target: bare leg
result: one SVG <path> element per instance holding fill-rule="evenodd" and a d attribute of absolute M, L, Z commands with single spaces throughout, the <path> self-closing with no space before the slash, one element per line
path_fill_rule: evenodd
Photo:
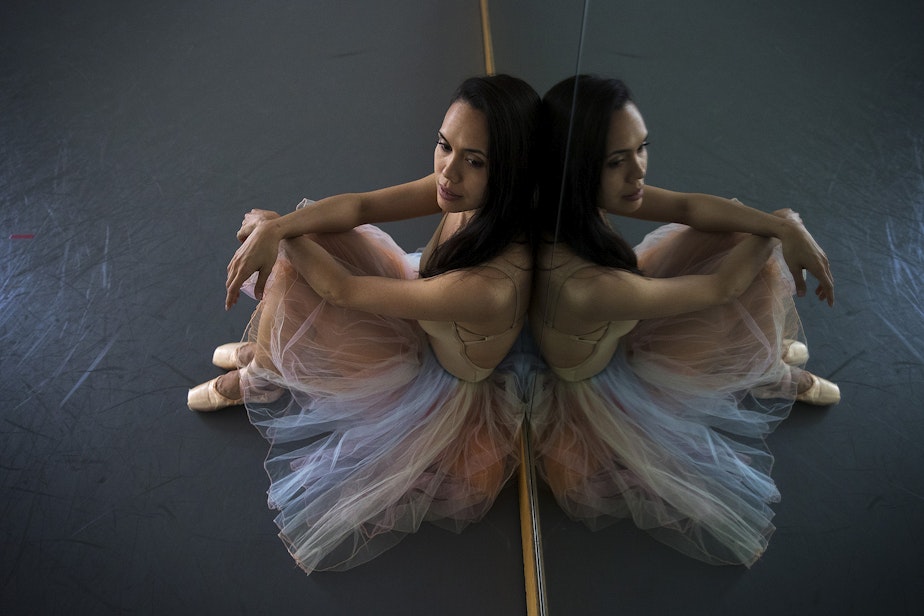
<path fill-rule="evenodd" d="M 255 336 L 251 332 L 251 344 L 248 344 L 250 360 L 258 366 L 276 373 L 279 372 L 272 362 L 270 350 L 270 343 L 277 310 L 284 294 L 273 288 L 264 293 L 264 297 L 260 304 L 258 321 Z M 282 268 L 278 263 L 273 272 L 277 275 L 274 285 L 285 285 L 288 281 L 280 280 L 284 277 Z"/>
<path fill-rule="evenodd" d="M 325 327 L 319 328 L 313 332 L 320 346 L 356 354 L 354 361 L 364 365 L 374 365 L 387 361 L 391 358 L 406 355 L 411 342 L 397 339 L 394 334 L 394 329 L 385 318 L 346 308 L 338 308 L 327 315 Z M 287 239 L 286 251 L 291 263 L 290 275 L 299 278 L 301 283 L 311 295 L 311 301 L 321 304 L 322 300 L 309 286 L 302 273 L 311 267 L 311 260 L 303 247 L 308 242 L 320 243 L 321 247 L 327 250 L 325 244 L 303 237 Z M 378 340 L 376 344 L 365 345 L 361 350 L 355 346 L 356 335 Z M 364 270 L 369 269 L 368 265 L 361 266 Z M 361 334 L 357 326 L 362 323 Z M 343 373 L 344 377 L 355 375 Z"/>

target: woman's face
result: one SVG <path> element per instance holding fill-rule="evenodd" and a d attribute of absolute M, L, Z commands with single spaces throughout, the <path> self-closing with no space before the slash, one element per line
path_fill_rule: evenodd
<path fill-rule="evenodd" d="M 626 214 L 636 211 L 641 204 L 644 194 L 644 179 L 646 174 L 648 161 L 647 144 L 648 132 L 638 108 L 631 102 L 612 114 L 606 141 L 606 148 L 597 203 L 609 212 Z"/>
<path fill-rule="evenodd" d="M 462 212 L 477 209 L 483 205 L 488 183 L 488 156 L 490 143 L 487 122 L 484 114 L 462 101 L 457 101 L 450 106 L 443 120 L 434 154 L 434 171 L 437 183 L 437 201 L 443 212 Z"/>

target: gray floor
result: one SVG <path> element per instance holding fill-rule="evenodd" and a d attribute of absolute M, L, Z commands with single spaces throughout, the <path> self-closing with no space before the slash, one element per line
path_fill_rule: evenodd
<path fill-rule="evenodd" d="M 185 409 L 185 389 L 218 373 L 209 363 L 211 347 L 239 337 L 250 313 L 245 305 L 223 312 L 224 271 L 242 213 L 255 206 L 286 211 L 300 199 L 391 184 L 428 173 L 435 132 L 452 89 L 463 77 L 483 71 L 477 2 L 309 3 L 49 1 L 0 6 L 0 375 L 0 540 L 0 614 L 230 613 L 393 614 L 525 614 L 516 494 L 507 489 L 486 520 L 458 536 L 429 526 L 369 564 L 345 573 L 303 575 L 281 545 L 265 502 L 264 443 L 239 412 L 197 416 Z M 923 614 L 924 392 L 924 162 L 924 6 L 917 2 L 769 2 L 696 4 L 664 0 L 592 3 L 584 21 L 581 2 L 494 1 L 491 6 L 497 69 L 526 77 L 540 91 L 576 69 L 621 76 L 632 86 L 652 134 L 649 184 L 733 196 L 765 210 L 789 205 L 801 213 L 833 261 L 839 296 L 833 311 L 804 299 L 799 304 L 812 351 L 811 368 L 840 382 L 845 402 L 827 412 L 800 406 L 769 440 L 782 497 L 769 552 L 753 569 L 709 567 L 669 551 L 627 523 L 594 534 L 565 519 L 545 491 L 540 496 L 551 614 Z M 408 250 L 422 245 L 435 221 L 385 226 Z M 625 225 L 636 242 L 647 226 Z"/>

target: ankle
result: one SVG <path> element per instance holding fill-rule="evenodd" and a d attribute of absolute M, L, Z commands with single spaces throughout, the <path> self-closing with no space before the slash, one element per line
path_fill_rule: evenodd
<path fill-rule="evenodd" d="M 237 400 L 241 398 L 241 393 L 240 378 L 238 370 L 234 370 L 218 377 L 216 384 L 217 391 L 223 396 L 233 400 Z"/>
<path fill-rule="evenodd" d="M 247 366 L 253 361 L 255 353 L 254 350 L 255 344 L 251 342 L 243 346 L 239 349 L 237 354 L 238 360 L 241 366 Z"/>
<path fill-rule="evenodd" d="M 801 394 L 806 392 L 811 388 L 814 382 L 812 375 L 808 372 L 803 370 L 799 373 L 797 384 L 797 393 Z"/>

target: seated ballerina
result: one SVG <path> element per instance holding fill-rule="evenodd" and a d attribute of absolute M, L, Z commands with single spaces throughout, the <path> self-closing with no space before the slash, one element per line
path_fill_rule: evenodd
<path fill-rule="evenodd" d="M 192 410 L 209 411 L 245 403 L 250 419 L 271 444 L 266 466 L 270 479 L 269 504 L 280 511 L 275 522 L 291 554 L 305 571 L 348 568 L 369 560 L 429 520 L 457 530 L 484 515 L 515 468 L 524 396 L 514 356 L 509 354 L 524 324 L 531 285 L 532 253 L 524 227 L 535 196 L 534 147 L 540 100 L 531 87 L 517 78 L 499 75 L 467 79 L 455 93 L 438 133 L 433 174 L 416 181 L 362 194 L 344 194 L 324 199 L 283 216 L 257 209 L 246 215 L 238 237 L 243 242 L 228 266 L 226 306 L 231 308 L 250 274 L 258 273 L 253 293 L 260 300 L 244 343 L 219 346 L 213 360 L 231 371 L 190 391 L 187 402 Z M 410 267 L 403 251 L 383 232 L 368 224 L 434 214 L 443 215 L 421 258 L 419 276 Z"/>
<path fill-rule="evenodd" d="M 637 106 L 622 81 L 582 75 L 554 86 L 543 99 L 545 156 L 540 193 L 540 234 L 534 266 L 535 278 L 529 317 L 533 335 L 550 370 L 542 376 L 532 405 L 539 471 L 566 512 L 595 528 L 627 516 L 662 541 L 694 557 L 713 563 L 751 564 L 763 553 L 773 529 L 769 504 L 780 497 L 769 475 L 772 460 L 762 440 L 789 411 L 794 400 L 820 405 L 836 404 L 840 396 L 837 386 L 802 369 L 808 356 L 792 294 L 804 294 L 803 267 L 819 279 L 816 296 L 832 305 L 835 296 L 827 259 L 795 213 L 785 209 L 770 215 L 732 201 L 706 195 L 678 193 L 644 185 L 648 159 L 648 133 Z M 605 213 L 671 223 L 655 231 L 634 251 L 608 224 Z"/>

